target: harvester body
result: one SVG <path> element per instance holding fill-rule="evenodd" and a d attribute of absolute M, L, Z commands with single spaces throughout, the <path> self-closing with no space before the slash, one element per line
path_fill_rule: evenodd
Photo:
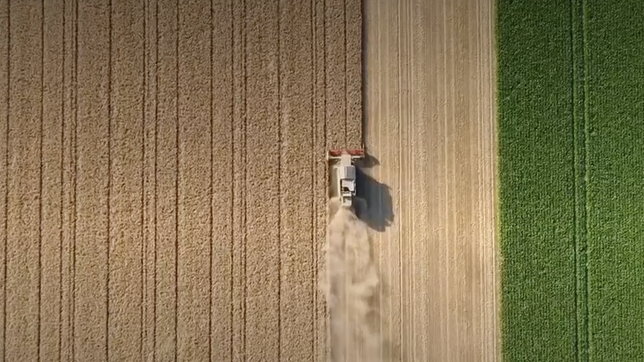
<path fill-rule="evenodd" d="M 330 191 L 330 197 L 336 197 L 340 199 L 341 206 L 351 208 L 353 205 L 357 189 L 356 185 L 357 179 L 357 172 L 355 164 L 355 160 L 364 158 L 364 150 L 331 150 L 327 155 L 327 159 L 330 163 L 330 176 L 331 180 Z"/>

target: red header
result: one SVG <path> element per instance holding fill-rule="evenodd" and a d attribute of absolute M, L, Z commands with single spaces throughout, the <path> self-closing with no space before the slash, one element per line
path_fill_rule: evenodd
<path fill-rule="evenodd" d="M 329 156 L 334 157 L 339 157 L 345 152 L 352 156 L 364 157 L 364 153 L 365 154 L 363 149 L 335 149 L 333 150 L 329 150 Z"/>

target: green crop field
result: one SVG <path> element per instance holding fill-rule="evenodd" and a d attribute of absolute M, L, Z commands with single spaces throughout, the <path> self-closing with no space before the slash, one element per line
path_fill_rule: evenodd
<path fill-rule="evenodd" d="M 613 362 L 644 361 L 644 0 L 546 1 L 497 0 L 497 36 L 500 196 L 499 206 L 502 265 L 502 337 L 504 361 L 608 361 Z"/>

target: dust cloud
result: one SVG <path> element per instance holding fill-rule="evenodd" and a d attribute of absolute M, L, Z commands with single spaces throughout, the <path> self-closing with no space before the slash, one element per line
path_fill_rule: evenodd
<path fill-rule="evenodd" d="M 329 310 L 329 323 L 331 362 L 381 362 L 381 337 L 376 324 L 378 312 L 375 301 L 376 295 L 380 282 L 377 269 L 372 258 L 368 227 L 351 209 L 339 206 L 339 200 L 332 200 L 329 207 L 338 211 L 333 213 L 327 231 L 327 242 L 325 248 L 325 277 L 322 282 Z"/>

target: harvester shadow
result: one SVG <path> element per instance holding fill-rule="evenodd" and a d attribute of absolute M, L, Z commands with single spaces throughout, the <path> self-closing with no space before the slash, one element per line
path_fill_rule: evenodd
<path fill-rule="evenodd" d="M 357 170 L 357 182 L 358 196 L 365 201 L 357 205 L 356 214 L 371 228 L 379 232 L 384 232 L 387 227 L 391 226 L 394 220 L 393 205 L 390 189 L 387 185 L 378 181 L 359 167 Z M 367 167 L 378 164 L 376 159 L 369 156 L 366 160 L 374 163 L 359 166 L 363 167 Z"/>

